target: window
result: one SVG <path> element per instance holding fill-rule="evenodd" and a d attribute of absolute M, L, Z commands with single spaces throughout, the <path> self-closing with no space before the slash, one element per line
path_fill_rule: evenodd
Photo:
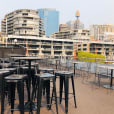
<path fill-rule="evenodd" d="M 22 26 L 26 26 L 26 24 L 22 24 Z"/>
<path fill-rule="evenodd" d="M 27 10 L 25 11 L 30 12 L 30 10 Z"/>
<path fill-rule="evenodd" d="M 83 46 L 87 46 L 87 44 L 83 44 Z"/>
<path fill-rule="evenodd" d="M 84 48 L 83 47 L 83 51 L 86 51 L 88 49 Z"/>
<path fill-rule="evenodd" d="M 28 13 L 22 13 L 22 15 L 28 15 Z"/>
<path fill-rule="evenodd" d="M 81 47 L 81 45 L 78 45 L 78 47 Z"/>
<path fill-rule="evenodd" d="M 22 22 L 27 22 L 27 20 L 25 20 Z"/>

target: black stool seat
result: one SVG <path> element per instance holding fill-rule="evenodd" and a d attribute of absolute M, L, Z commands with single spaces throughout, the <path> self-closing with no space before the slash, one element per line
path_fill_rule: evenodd
<path fill-rule="evenodd" d="M 12 82 L 16 81 L 16 82 L 20 80 L 22 80 L 28 77 L 27 76 L 27 75 L 14 74 L 11 75 L 6 77 L 5 78 L 6 81 L 11 81 L 9 82 L 14 81 Z"/>
<path fill-rule="evenodd" d="M 29 71 L 28 67 L 24 66 L 20 67 L 19 70 L 20 74 L 28 74 L 29 72 Z M 35 71 L 34 67 L 31 67 L 31 71 Z"/>
<path fill-rule="evenodd" d="M 41 71 L 47 73 L 51 73 L 51 71 L 54 75 L 54 69 L 41 68 L 39 69 L 40 73 Z"/>
<path fill-rule="evenodd" d="M 52 93 L 54 93 L 55 98 L 56 110 L 57 114 L 58 114 L 57 98 L 56 93 L 56 88 L 55 79 L 55 75 L 48 73 L 41 73 L 43 74 L 38 74 L 36 75 L 38 83 L 38 88 L 37 103 L 38 103 L 37 106 L 38 107 L 37 110 L 37 114 L 40 114 L 41 101 L 42 97 L 43 84 L 45 83 L 46 87 L 46 91 L 47 101 L 47 107 L 50 108 L 51 108 L 50 104 L 51 106 L 50 101 L 50 80 L 52 80 L 53 84 L 53 89 Z"/>
<path fill-rule="evenodd" d="M 56 77 L 55 76 L 55 75 L 48 73 L 45 73 L 41 74 L 37 74 L 35 75 L 41 77 L 39 78 L 48 79 Z"/>
<path fill-rule="evenodd" d="M 69 78 L 71 78 L 72 83 L 72 87 L 73 91 L 74 101 L 75 107 L 77 107 L 76 104 L 76 100 L 75 91 L 74 82 L 74 78 L 73 74 L 75 74 L 73 72 L 65 71 L 60 71 L 58 72 L 55 73 L 56 78 L 58 75 L 60 78 L 60 104 L 62 102 L 62 98 L 63 88 L 63 84 L 64 84 L 65 98 L 65 112 L 68 113 L 68 106 L 69 92 Z"/>
<path fill-rule="evenodd" d="M 1 98 L 0 99 L 3 99 L 2 98 L 3 93 L 2 95 L 3 92 L 2 91 L 4 90 L 5 86 L 4 77 L 5 77 L 11 74 L 12 73 L 8 70 L 4 70 L 6 71 L 0 69 L 0 94 Z M 1 100 L 1 101 L 2 101 L 3 100 Z"/>
<path fill-rule="evenodd" d="M 73 73 L 68 71 L 67 71 L 59 71 L 55 73 L 57 77 L 58 76 L 70 76 L 68 77 L 73 76 Z"/>
<path fill-rule="evenodd" d="M 5 82 L 4 84 L 4 78 L 9 75 L 13 73 L 8 70 L 0 69 L 0 95 L 2 90 L 4 87 Z"/>
<path fill-rule="evenodd" d="M 14 74 L 11 75 L 7 77 L 4 78 L 7 80 L 21 80 L 25 78 L 26 77 L 28 76 L 26 75 Z"/>

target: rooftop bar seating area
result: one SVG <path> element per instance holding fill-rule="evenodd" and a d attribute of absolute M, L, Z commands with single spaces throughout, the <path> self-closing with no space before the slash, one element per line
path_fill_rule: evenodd
<path fill-rule="evenodd" d="M 50 58 L 46 57 L 44 58 L 32 56 L 17 56 L 15 55 L 8 58 L 0 58 L 0 114 L 45 114 L 43 113 L 52 114 L 114 114 L 114 86 L 113 80 L 114 76 L 114 64 L 109 64 L 96 60 L 95 62 L 79 61 L 78 59 L 70 58 L 66 59 L 62 58 Z"/>

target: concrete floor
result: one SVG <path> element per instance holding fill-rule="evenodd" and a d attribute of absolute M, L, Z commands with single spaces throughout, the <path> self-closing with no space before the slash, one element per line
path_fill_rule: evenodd
<path fill-rule="evenodd" d="M 114 114 L 114 90 L 106 89 L 101 86 L 102 87 L 100 87 L 91 82 L 95 81 L 94 80 L 94 75 L 91 75 L 91 79 L 90 77 L 87 81 L 85 78 L 83 82 L 82 77 L 76 77 L 75 80 L 75 85 L 77 101 L 77 108 L 74 107 L 73 97 L 69 99 L 69 114 Z M 52 107 L 52 110 L 47 110 L 47 108 L 43 107 L 41 109 L 41 114 L 56 114 L 56 109 L 54 104 Z M 65 114 L 64 109 L 64 99 L 61 105 L 58 105 L 59 110 L 59 114 Z M 7 104 L 5 107 L 6 108 L 5 113 L 6 114 L 10 114 L 10 108 Z M 57 79 L 57 92 L 59 87 L 59 82 Z M 70 83 L 70 92 L 72 92 L 71 80 Z M 19 114 L 19 112 L 17 111 L 15 111 L 14 114 Z M 25 112 L 25 114 L 29 114 L 29 112 Z M 109 80 L 106 80 L 107 83 L 109 83 Z M 105 81 L 103 80 L 102 80 L 103 82 Z M 35 114 L 35 112 L 33 113 Z"/>

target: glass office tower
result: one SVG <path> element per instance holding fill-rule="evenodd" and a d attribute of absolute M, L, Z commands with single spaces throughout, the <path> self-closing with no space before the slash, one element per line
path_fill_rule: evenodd
<path fill-rule="evenodd" d="M 59 30 L 59 12 L 55 10 L 57 9 L 38 9 L 38 15 L 39 15 L 43 22 L 43 29 L 45 32 L 45 34 L 48 38 L 52 33 L 60 31 Z"/>

